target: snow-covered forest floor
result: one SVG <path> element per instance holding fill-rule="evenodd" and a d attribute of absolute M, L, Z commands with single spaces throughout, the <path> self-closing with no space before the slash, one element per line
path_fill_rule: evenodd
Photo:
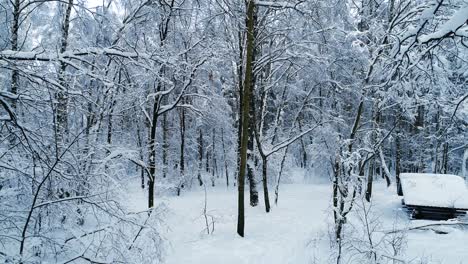
<path fill-rule="evenodd" d="M 243 239 L 236 234 L 237 190 L 234 186 L 206 187 L 206 209 L 211 234 L 207 234 L 205 218 L 203 213 L 205 205 L 205 193 L 203 188 L 183 192 L 180 197 L 166 196 L 157 202 L 165 204 L 168 211 L 164 220 L 168 229 L 161 230 L 167 240 L 165 262 L 169 264 L 190 263 L 236 263 L 268 264 L 301 263 L 332 263 L 335 252 L 330 241 L 333 220 L 331 212 L 331 185 L 325 182 L 304 184 L 300 182 L 302 171 L 296 171 L 294 177 L 297 182 L 281 185 L 278 205 L 268 214 L 264 211 L 262 195 L 258 207 L 246 206 L 246 235 Z M 458 226 L 448 227 L 442 226 L 392 233 L 392 231 L 399 231 L 430 224 L 449 223 L 423 220 L 409 220 L 407 213 L 402 210 L 401 198 L 396 195 L 394 184 L 387 189 L 384 181 L 378 181 L 375 186 L 375 194 L 371 205 L 360 201 L 356 201 L 356 209 L 351 216 L 347 227 L 344 247 L 352 254 L 347 254 L 345 263 L 357 263 L 361 254 L 369 246 L 366 233 L 361 231 L 364 227 L 364 204 L 368 216 L 369 228 L 375 231 L 372 234 L 374 246 L 380 257 L 386 258 L 395 257 L 395 263 L 468 263 L 468 252 L 466 248 L 468 241 L 468 231 Z M 135 211 L 144 210 L 146 205 L 146 196 L 136 181 L 128 185 L 128 206 Z M 396 257 L 393 250 L 390 240 L 400 249 Z M 213 220 L 215 230 L 211 233 Z"/>

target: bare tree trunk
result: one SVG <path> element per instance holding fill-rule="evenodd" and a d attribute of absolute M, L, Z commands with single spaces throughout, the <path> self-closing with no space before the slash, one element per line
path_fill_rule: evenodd
<path fill-rule="evenodd" d="M 159 117 L 158 113 L 159 105 L 159 98 L 155 98 L 155 101 L 153 105 L 152 117 L 152 121 L 150 127 L 149 150 L 149 164 L 148 187 L 148 208 L 154 208 L 154 189 L 156 173 L 156 157 L 155 153 L 156 147 L 156 130 L 158 118 Z"/>
<path fill-rule="evenodd" d="M 301 141 L 302 153 L 303 151 L 302 156 L 301 167 L 303 168 L 307 168 L 307 161 L 308 157 L 307 156 L 307 152 L 304 141 L 301 137 Z"/>
<path fill-rule="evenodd" d="M 209 173 L 210 171 L 210 165 L 209 167 L 210 161 L 210 156 L 211 158 L 209 147 L 207 147 L 205 158 L 205 169 L 206 173 Z"/>
<path fill-rule="evenodd" d="M 284 151 L 283 156 L 281 161 L 280 170 L 279 170 L 276 184 L 275 191 L 275 205 L 277 205 L 279 196 L 279 187 L 281 182 L 281 178 L 283 171 L 286 159 L 287 154 L 289 147 L 286 147 Z"/>
<path fill-rule="evenodd" d="M 365 197 L 368 202 L 370 202 L 372 196 L 373 184 L 375 169 L 375 160 L 376 159 L 372 158 L 368 166 L 367 185 L 366 191 L 365 193 Z M 376 103 L 375 102 L 373 106 L 372 117 L 372 121 L 373 119 L 372 126 L 371 145 L 375 145 L 378 131 L 379 116 L 379 112 L 378 107 Z"/>
<path fill-rule="evenodd" d="M 255 5 L 254 0 L 248 0 L 246 25 L 247 31 L 247 43 L 246 66 L 244 82 L 244 90 L 242 104 L 243 104 L 242 111 L 242 125 L 241 146 L 240 153 L 241 155 L 238 182 L 238 213 L 237 232 L 242 238 L 244 235 L 245 218 L 244 211 L 244 185 L 246 168 L 247 158 L 248 129 L 249 125 L 250 101 L 252 87 L 251 87 L 253 75 L 253 55 L 255 46 L 254 31 L 254 21 Z"/>
<path fill-rule="evenodd" d="M 18 49 L 18 40 L 20 17 L 20 7 L 21 3 L 20 0 L 15 0 L 13 4 L 13 18 L 11 32 L 11 47 L 12 51 L 17 51 Z M 19 74 L 18 72 L 15 68 L 12 72 L 11 87 L 11 93 L 13 94 L 17 94 L 18 90 L 19 80 Z M 11 104 L 11 105 L 14 111 L 16 108 L 16 100 L 13 100 Z"/>
<path fill-rule="evenodd" d="M 137 128 L 137 145 L 140 150 L 140 158 L 143 162 L 144 160 L 144 155 L 142 146 L 144 145 L 143 143 L 143 139 L 141 135 L 141 131 L 139 122 L 137 121 L 138 122 L 136 126 Z M 138 166 L 138 167 L 140 170 L 141 184 L 141 188 L 144 189 L 145 187 L 145 179 L 144 174 L 145 176 L 145 170 L 143 166 Z"/>
<path fill-rule="evenodd" d="M 212 155 L 212 174 L 213 178 L 214 178 L 216 174 L 216 178 L 219 178 L 218 170 L 217 166 L 216 151 L 216 144 L 215 139 L 216 131 L 213 127 L 212 140 L 212 144 L 213 148 Z"/>
<path fill-rule="evenodd" d="M 258 197 L 257 183 L 255 177 L 255 167 L 257 164 L 257 158 L 254 153 L 254 131 L 256 124 L 254 122 L 255 93 L 253 92 L 255 88 L 257 79 L 256 75 L 252 72 L 250 87 L 251 91 L 250 96 L 248 103 L 250 104 L 248 115 L 249 113 L 249 122 L 247 123 L 248 129 L 248 141 L 247 146 L 248 150 L 247 155 L 247 176 L 249 183 L 250 205 L 254 207 L 258 205 L 259 198 Z M 255 28 L 257 24 L 257 16 L 256 9 L 254 8 L 252 20 L 254 25 L 252 31 L 253 36 L 252 37 L 255 41 L 257 33 Z M 254 63 L 256 58 L 257 53 L 256 44 L 254 44 L 253 50 L 251 56 L 252 63 Z"/>
<path fill-rule="evenodd" d="M 267 161 L 268 161 L 266 156 L 262 156 L 262 175 L 263 187 L 264 195 L 265 209 L 267 213 L 270 212 L 270 207 L 269 195 L 267 179 Z"/>
<path fill-rule="evenodd" d="M 198 153 L 199 157 L 198 164 L 198 171 L 197 176 L 199 183 L 200 187 L 201 185 L 202 187 L 203 183 L 201 175 L 203 159 L 203 135 L 201 127 L 199 130 L 198 145 Z"/>
<path fill-rule="evenodd" d="M 57 157 L 63 148 L 66 141 L 66 136 L 68 133 L 68 90 L 67 92 L 68 85 L 65 79 L 65 73 L 67 66 L 67 64 L 63 62 L 60 62 L 59 74 L 58 77 L 60 86 L 61 85 L 62 89 L 57 92 L 56 95 L 57 104 L 56 109 L 56 135 L 57 141 L 56 153 Z M 73 5 L 73 0 L 69 0 L 67 4 L 64 18 L 62 26 L 62 33 L 61 38 L 60 53 L 64 53 L 67 49 L 68 45 L 68 41 L 70 21 L 71 12 Z"/>
<path fill-rule="evenodd" d="M 226 183 L 227 187 L 229 187 L 229 175 L 227 161 L 226 156 L 226 152 L 224 140 L 224 132 L 222 127 L 221 130 L 221 139 L 223 151 L 224 167 L 225 171 Z"/>
<path fill-rule="evenodd" d="M 254 128 L 255 124 L 253 122 L 253 98 L 251 98 L 250 103 L 250 121 L 248 127 L 249 133 L 247 146 L 248 150 L 247 157 L 247 176 L 249 183 L 250 204 L 253 208 L 258 205 L 259 198 L 256 184 L 257 185 L 255 177 L 254 158 L 255 158 L 254 151 Z"/>
<path fill-rule="evenodd" d="M 370 202 L 372 195 L 373 182 L 374 176 L 374 171 L 373 173 L 374 167 L 374 160 L 373 158 L 370 162 L 368 169 L 367 181 L 367 185 L 365 195 L 365 199 L 369 202 Z"/>
<path fill-rule="evenodd" d="M 156 132 L 157 124 L 159 117 L 159 109 L 161 105 L 161 100 L 160 96 L 155 96 L 152 109 L 152 115 L 149 134 L 149 159 L 148 192 L 148 208 L 154 208 L 154 191 L 156 175 Z M 164 19 L 159 29 L 160 37 L 160 47 L 164 46 L 164 42 L 167 36 L 169 28 L 168 25 L 172 17 L 172 10 L 174 6 L 174 0 L 172 0 L 169 5 L 170 11 L 169 15 Z M 159 92 L 162 88 L 162 83 L 158 82 L 156 89 L 156 92 Z M 161 67 L 158 76 L 162 76 L 164 73 L 164 67 Z"/>
<path fill-rule="evenodd" d="M 402 190 L 400 177 L 401 171 L 401 138 L 399 126 L 399 120 L 397 118 L 396 123 L 397 122 L 397 127 L 398 127 L 395 139 L 395 146 L 396 150 L 395 157 L 395 170 L 396 178 L 397 192 L 398 196 L 402 196 L 403 194 Z"/>
<path fill-rule="evenodd" d="M 107 135 L 107 144 L 110 146 L 112 143 L 112 139 L 113 121 L 113 117 L 114 107 L 116 103 L 117 102 L 113 101 L 111 106 L 108 118 Z"/>
<path fill-rule="evenodd" d="M 182 107 L 180 114 L 180 142 L 180 182 L 178 186 L 177 195 L 180 195 L 181 189 L 183 189 L 185 184 L 185 139 L 186 123 L 185 125 L 186 115 L 185 111 Z"/>
<path fill-rule="evenodd" d="M 237 68 L 238 82 L 239 99 L 238 120 L 237 124 L 238 124 L 237 128 L 238 132 L 237 141 L 237 153 L 236 172 L 234 175 L 234 187 L 236 184 L 237 176 L 235 176 L 240 174 L 241 146 L 242 126 L 243 96 L 244 96 L 243 85 L 243 69 L 244 61 L 243 34 L 240 30 L 238 35 L 239 45 L 239 65 Z"/>
<path fill-rule="evenodd" d="M 109 146 L 112 144 L 113 117 L 114 110 L 116 103 L 115 96 L 114 92 L 111 92 L 111 103 L 109 111 L 108 119 L 107 134 L 107 142 Z M 118 83 L 119 85 L 121 82 L 121 71 L 119 71 L 117 84 Z"/>
<path fill-rule="evenodd" d="M 257 129 L 257 120 L 255 112 L 253 112 L 252 119 L 253 117 L 253 122 L 255 125 L 251 127 L 254 131 L 255 140 L 257 144 L 258 151 L 261 157 L 262 161 L 262 177 L 263 189 L 264 197 L 265 209 L 267 213 L 270 212 L 270 208 L 271 208 L 270 204 L 268 187 L 267 176 L 267 167 L 268 157 L 263 150 L 262 145 L 260 139 L 260 134 L 259 130 L 260 128 Z"/>
<path fill-rule="evenodd" d="M 168 165 L 168 146 L 169 148 L 168 139 L 168 129 L 167 114 L 165 114 L 163 115 L 162 126 L 163 134 L 162 136 L 163 140 L 162 151 L 162 155 L 163 169 L 162 167 L 163 173 L 163 178 L 165 178 L 167 177 Z"/>
<path fill-rule="evenodd" d="M 447 175 L 448 169 L 449 152 L 448 154 L 449 147 L 449 143 L 447 141 L 444 145 L 443 154 L 443 173 Z"/>

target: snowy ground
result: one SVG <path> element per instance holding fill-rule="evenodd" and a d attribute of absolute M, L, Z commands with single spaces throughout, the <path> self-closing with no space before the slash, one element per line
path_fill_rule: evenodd
<path fill-rule="evenodd" d="M 264 213 L 263 199 L 255 209 L 246 204 L 246 220 L 245 239 L 236 235 L 237 191 L 232 187 L 207 187 L 207 213 L 214 218 L 214 231 L 211 235 L 206 234 L 203 212 L 205 194 L 203 189 L 186 192 L 180 197 L 166 197 L 162 200 L 171 211 L 165 220 L 168 227 L 165 237 L 169 242 L 166 259 L 167 264 L 194 263 L 252 264 L 319 263 L 328 263 L 333 253 L 329 241 L 329 231 L 331 220 L 330 207 L 331 185 L 323 184 L 285 184 L 281 186 L 279 204 L 268 214 Z M 438 234 L 432 230 L 417 230 L 406 232 L 407 247 L 404 258 L 409 263 L 445 263 L 449 264 L 468 263 L 468 231 L 456 227 L 440 228 L 449 234 Z M 381 221 L 378 232 L 425 224 L 435 222 L 425 221 L 409 221 L 400 208 L 400 198 L 394 194 L 393 186 L 387 189 L 382 182 L 377 182 L 372 210 L 372 215 Z M 143 193 L 135 186 L 132 190 L 132 205 L 137 210 L 143 209 L 147 202 Z M 358 223 L 351 219 L 350 223 Z M 245 194 L 248 202 L 248 193 Z"/>

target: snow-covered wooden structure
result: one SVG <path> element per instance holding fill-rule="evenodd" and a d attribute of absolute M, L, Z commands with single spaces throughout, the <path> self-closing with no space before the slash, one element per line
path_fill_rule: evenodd
<path fill-rule="evenodd" d="M 402 173 L 400 176 L 402 189 L 404 198 L 402 202 L 405 207 L 411 214 L 412 218 L 419 219 L 445 220 L 458 217 L 461 215 L 465 215 L 468 210 L 468 191 L 464 179 L 456 175 L 442 174 L 414 173 Z"/>

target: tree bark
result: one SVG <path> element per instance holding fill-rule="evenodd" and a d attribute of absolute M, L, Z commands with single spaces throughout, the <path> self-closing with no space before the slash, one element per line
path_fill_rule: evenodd
<path fill-rule="evenodd" d="M 237 68 L 238 81 L 239 103 L 237 128 L 238 132 L 237 141 L 237 153 L 236 172 L 234 178 L 234 187 L 236 184 L 236 175 L 239 175 L 240 171 L 241 150 L 242 122 L 242 118 L 243 104 L 242 106 L 243 98 L 243 92 L 244 94 L 243 85 L 243 67 L 244 61 L 243 34 L 239 31 L 238 37 L 239 41 L 239 65 Z"/>
<path fill-rule="evenodd" d="M 395 170 L 396 178 L 397 192 L 398 196 L 403 196 L 400 177 L 401 171 L 401 137 L 399 129 L 398 130 L 396 134 L 395 141 L 396 154 L 395 152 Z M 399 120 L 396 121 L 399 122 Z M 397 126 L 399 125 L 398 123 Z"/>
<path fill-rule="evenodd" d="M 20 0 L 15 0 L 13 4 L 13 18 L 11 30 L 11 47 L 12 51 L 17 51 L 18 49 L 18 40 L 20 17 L 20 7 L 21 3 Z M 16 95 L 18 92 L 19 79 L 19 75 L 18 70 L 14 69 L 13 68 L 11 79 L 11 93 Z M 12 100 L 11 105 L 12 109 L 16 111 L 16 100 Z"/>
<path fill-rule="evenodd" d="M 227 161 L 226 155 L 226 151 L 224 139 L 224 131 L 222 127 L 221 130 L 221 139 L 223 151 L 224 166 L 225 171 L 226 183 L 227 187 L 229 187 L 229 175 Z"/>
<path fill-rule="evenodd" d="M 268 188 L 267 177 L 267 157 L 262 156 L 262 173 L 263 187 L 264 195 L 265 209 L 267 213 L 270 212 L 270 205 Z"/>
<path fill-rule="evenodd" d="M 254 0 L 249 0 L 247 7 L 246 25 L 247 31 L 247 41 L 246 45 L 247 49 L 246 60 L 246 66 L 244 82 L 244 88 L 242 104 L 243 104 L 242 111 L 242 127 L 240 156 L 240 164 L 238 182 L 238 212 L 237 233 L 242 237 L 244 237 L 245 218 L 244 205 L 244 186 L 247 158 L 247 154 L 248 132 L 250 99 L 252 86 L 251 88 L 253 73 L 253 54 L 255 46 L 254 31 L 254 21 L 255 5 Z"/>
<path fill-rule="evenodd" d="M 179 181 L 180 181 L 178 188 L 177 195 L 180 195 L 180 191 L 184 188 L 185 182 L 185 143 L 186 121 L 185 123 L 186 118 L 186 114 L 184 109 L 182 107 L 180 114 L 180 166 L 180 177 Z"/>
<path fill-rule="evenodd" d="M 169 146 L 168 141 L 168 127 L 167 114 L 165 114 L 163 115 L 162 126 L 163 133 L 162 137 L 163 141 L 162 150 L 162 161 L 163 169 L 162 167 L 163 173 L 163 178 L 165 178 L 167 177 L 168 165 L 168 150 Z"/>
<path fill-rule="evenodd" d="M 155 154 L 156 142 L 156 131 L 157 123 L 159 115 L 158 116 L 159 102 L 159 98 L 155 98 L 155 102 L 153 103 L 152 120 L 150 127 L 149 150 L 149 164 L 148 187 L 148 208 L 153 208 L 154 204 L 154 189 L 156 173 L 156 158 Z"/>
<path fill-rule="evenodd" d="M 68 85 L 65 79 L 65 72 L 68 65 L 64 62 L 60 62 L 60 65 L 58 77 L 59 83 L 62 88 L 59 92 L 56 93 L 57 106 L 56 107 L 56 139 L 57 137 L 56 155 L 58 156 L 61 151 L 66 143 L 66 137 L 68 133 L 68 93 L 67 89 Z M 69 33 L 71 11 L 73 6 L 73 0 L 69 0 L 67 4 L 63 22 L 62 27 L 62 31 L 60 48 L 60 52 L 63 53 L 67 50 Z"/>
<path fill-rule="evenodd" d="M 247 146 L 248 150 L 247 155 L 247 176 L 249 183 L 250 205 L 253 207 L 257 206 L 259 200 L 256 180 L 255 178 L 254 157 L 255 159 L 254 150 L 254 127 L 255 125 L 253 121 L 253 110 L 254 112 L 253 105 L 254 107 L 253 100 L 253 94 L 250 103 L 250 121 L 248 127 L 249 132 L 248 133 L 248 141 Z"/>
<path fill-rule="evenodd" d="M 201 128 L 199 129 L 198 146 L 198 156 L 199 154 L 198 161 L 198 169 L 197 178 L 200 186 L 204 185 L 203 184 L 202 178 L 201 175 L 203 160 L 203 133 Z"/>
<path fill-rule="evenodd" d="M 216 175 L 216 178 L 219 178 L 218 170 L 217 166 L 216 151 L 216 143 L 215 139 L 216 131 L 213 127 L 212 140 L 212 169 L 212 175 L 213 179 L 214 179 Z M 214 185 L 214 180 L 213 181 L 213 187 Z"/>

